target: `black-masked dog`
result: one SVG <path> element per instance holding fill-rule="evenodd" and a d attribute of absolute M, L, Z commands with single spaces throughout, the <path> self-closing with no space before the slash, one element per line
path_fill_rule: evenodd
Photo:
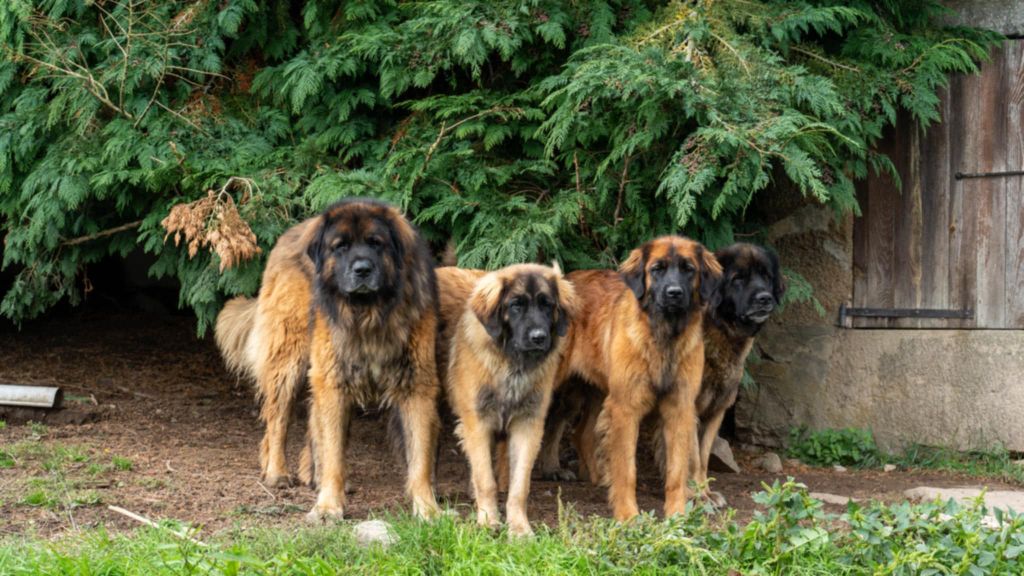
<path fill-rule="evenodd" d="M 776 255 L 763 248 L 752 244 L 738 243 L 716 251 L 715 255 L 723 270 L 722 281 L 709 302 L 704 326 L 705 364 L 701 390 L 697 398 L 697 411 L 700 421 L 699 444 L 699 466 L 695 467 L 694 480 L 701 486 L 706 486 L 710 453 L 726 412 L 735 402 L 744 370 L 745 361 L 751 349 L 756 335 L 779 303 L 786 289 Z M 725 505 L 724 498 L 718 493 L 706 493 L 715 504 Z"/>
<path fill-rule="evenodd" d="M 352 406 L 378 402 L 393 409 L 399 445 L 403 446 L 407 468 L 407 488 L 416 514 L 426 518 L 439 512 L 431 485 L 438 428 L 437 400 L 440 390 L 435 360 L 438 302 L 435 276 L 428 248 L 408 221 L 394 207 L 371 199 L 346 199 L 328 208 L 325 212 L 290 229 L 279 240 L 269 257 L 258 299 L 238 298 L 228 303 L 217 319 L 216 336 L 227 365 L 256 379 L 267 431 L 260 449 L 264 480 L 271 485 L 288 483 L 284 452 L 290 409 L 297 392 L 308 379 L 311 395 L 309 442 L 303 467 L 309 471 L 315 467 L 320 495 L 308 518 L 342 517 L 345 504 L 345 444 Z"/>
<path fill-rule="evenodd" d="M 517 536 L 533 534 L 526 513 L 531 471 L 542 439 L 544 422 L 562 358 L 563 338 L 578 307 L 574 289 L 555 268 L 522 263 L 478 277 L 461 315 L 454 323 L 450 345 L 450 356 L 445 385 L 449 402 L 458 420 L 456 432 L 470 464 L 478 523 L 488 526 L 499 525 L 497 485 L 492 464 L 492 450 L 496 439 L 506 440 L 510 481 L 506 508 L 510 533 Z M 441 269 L 438 273 L 442 291 L 454 294 L 479 272 Z"/>

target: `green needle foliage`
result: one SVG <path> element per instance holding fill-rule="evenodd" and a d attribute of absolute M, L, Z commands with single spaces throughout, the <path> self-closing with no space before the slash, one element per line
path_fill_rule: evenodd
<path fill-rule="evenodd" d="M 8 0 L 0 5 L 0 228 L 4 235 L 3 266 L 16 275 L 0 306 L 0 313 L 20 323 L 65 298 L 75 302 L 89 286 L 89 264 L 141 248 L 156 259 L 149 273 L 181 281 L 180 304 L 195 309 L 203 332 L 227 295 L 254 292 L 268 248 L 288 225 L 346 194 L 381 197 L 402 205 L 438 246 L 451 239 L 463 266 L 493 267 L 517 261 L 558 258 L 570 268 L 614 264 L 629 248 L 659 232 L 680 231 L 717 246 L 762 227 L 745 209 L 755 195 L 789 186 L 841 213 L 857 209 L 852 181 L 892 165 L 870 149 L 902 110 L 924 125 L 939 119 L 936 92 L 952 72 L 972 72 L 998 38 L 991 33 L 939 25 L 942 8 L 934 0 L 697 0 L 665 4 L 637 1 L 438 1 L 409 2 L 298 0 Z M 231 238 L 219 222 L 238 217 L 251 228 L 262 254 L 238 265 Z M 173 207 L 206 201 L 178 245 L 163 224 Z"/>

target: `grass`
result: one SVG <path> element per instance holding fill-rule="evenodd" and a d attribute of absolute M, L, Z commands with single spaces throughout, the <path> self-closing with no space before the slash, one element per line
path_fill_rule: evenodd
<path fill-rule="evenodd" d="M 804 429 L 792 429 L 787 455 L 813 466 L 826 466 L 841 465 L 859 468 L 872 468 L 887 464 L 894 464 L 906 469 L 933 470 L 952 472 L 1024 486 L 1024 466 L 1015 462 L 1013 455 L 1001 445 L 985 450 L 975 450 L 962 452 L 947 448 L 918 445 L 912 445 L 899 454 L 887 455 L 879 450 L 869 430 L 850 428 L 846 429 L 828 429 L 811 432 Z"/>
<path fill-rule="evenodd" d="M 908 469 L 925 469 L 955 472 L 978 477 L 994 479 L 1013 484 L 1024 486 L 1024 465 L 1016 463 L 1012 454 L 1004 448 L 998 447 L 987 450 L 976 450 L 961 452 L 946 448 L 917 445 L 913 445 L 897 458 L 892 459 L 892 463 Z"/>
<path fill-rule="evenodd" d="M 34 574 L 226 574 L 679 574 L 742 575 L 979 574 L 1019 574 L 1024 572 L 1024 516 L 1001 516 L 1002 527 L 988 530 L 980 525 L 984 510 L 979 502 L 962 508 L 952 503 L 851 505 L 842 516 L 824 513 L 821 503 L 809 496 L 805 487 L 792 481 L 767 486 L 754 498 L 762 507 L 745 527 L 735 524 L 729 514 L 715 516 L 699 509 L 667 521 L 645 516 L 623 525 L 601 518 L 585 519 L 566 511 L 555 529 L 540 527 L 536 536 L 521 542 L 450 516 L 426 524 L 402 515 L 387 516 L 399 541 L 389 548 L 357 545 L 349 522 L 329 527 L 237 528 L 214 535 L 190 534 L 205 541 L 200 545 L 170 533 L 183 528 L 172 520 L 161 523 L 170 530 L 143 528 L 124 534 L 111 534 L 101 527 L 68 534 L 53 542 L 27 536 L 0 538 L 0 574 L 16 576 Z"/>
<path fill-rule="evenodd" d="M 94 506 L 104 503 L 101 494 L 93 489 L 97 483 L 113 474 L 131 471 L 134 465 L 130 459 L 113 455 L 109 463 L 94 462 L 94 450 L 84 446 L 70 445 L 44 440 L 48 431 L 44 425 L 31 426 L 27 438 L 0 449 L 0 469 L 18 467 L 31 476 L 14 484 L 10 501 L 22 506 L 41 507 L 56 511 L 68 510 L 84 506 Z"/>

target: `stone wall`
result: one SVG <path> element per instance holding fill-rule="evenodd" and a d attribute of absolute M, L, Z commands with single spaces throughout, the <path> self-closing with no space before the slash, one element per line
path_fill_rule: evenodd
<path fill-rule="evenodd" d="M 1019 331 L 991 330 L 887 330 L 849 329 L 820 326 L 771 326 L 757 343 L 762 359 L 752 370 L 758 386 L 745 392 L 736 409 L 737 433 L 743 442 L 768 445 L 781 445 L 794 425 L 816 429 L 853 427 L 871 429 L 882 449 L 895 451 L 914 443 L 954 447 L 960 449 L 991 447 L 997 443 L 1015 451 L 1024 451 L 1024 335 Z"/>

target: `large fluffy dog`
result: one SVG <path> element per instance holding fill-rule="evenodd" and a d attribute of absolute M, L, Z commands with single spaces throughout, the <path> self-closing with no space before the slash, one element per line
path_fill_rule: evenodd
<path fill-rule="evenodd" d="M 666 236 L 651 241 L 633 251 L 617 273 L 610 271 L 580 271 L 569 275 L 586 312 L 574 322 L 569 362 L 569 375 L 580 377 L 606 394 L 596 422 L 598 462 L 589 463 L 591 472 L 600 470 L 602 482 L 609 486 L 609 500 L 616 519 L 628 519 L 639 513 L 636 501 L 636 452 L 640 423 L 647 414 L 656 411 L 662 422 L 661 432 L 667 449 L 664 514 L 683 513 L 687 499 L 687 482 L 696 433 L 695 403 L 704 368 L 703 312 L 720 279 L 721 269 L 713 254 L 694 241 L 679 236 Z"/>
<path fill-rule="evenodd" d="M 544 421 L 562 358 L 562 340 L 577 309 L 576 293 L 557 269 L 523 263 L 481 276 L 475 271 L 441 269 L 438 275 L 446 300 L 462 293 L 471 280 L 477 278 L 463 311 L 454 322 L 450 344 L 450 358 L 445 385 L 449 402 L 458 420 L 456 431 L 470 465 L 479 524 L 498 526 L 497 486 L 492 465 L 492 447 L 496 437 L 507 438 L 508 468 L 510 472 L 507 511 L 510 533 L 520 536 L 532 534 L 526 511 L 531 472 L 543 435 Z"/>
<path fill-rule="evenodd" d="M 289 413 L 296 394 L 308 377 L 311 400 L 309 438 L 318 476 L 319 495 L 309 519 L 343 516 L 345 501 L 345 446 L 351 406 L 377 402 L 396 409 L 398 439 L 404 449 L 408 473 L 406 486 L 417 515 L 429 517 L 438 511 L 432 487 L 432 473 L 438 426 L 436 402 L 440 389 L 435 362 L 438 301 L 435 276 L 429 252 L 413 227 L 395 208 L 374 200 L 350 199 L 336 203 L 319 216 L 300 223 L 283 235 L 269 256 L 258 300 L 240 298 L 230 301 L 217 320 L 216 337 L 227 365 L 256 379 L 267 429 L 260 449 L 264 480 L 271 485 L 288 482 L 284 450 Z"/>
<path fill-rule="evenodd" d="M 785 285 L 779 269 L 778 259 L 773 253 L 752 244 L 738 243 L 716 251 L 715 255 L 723 270 L 722 282 L 712 297 L 706 312 L 705 329 L 705 363 L 703 380 L 696 407 L 700 424 L 699 447 L 700 460 L 693 477 L 699 485 L 706 486 L 710 453 L 726 412 L 735 402 L 744 370 L 744 364 L 753 344 L 754 338 L 779 302 L 785 290 Z M 718 493 L 708 493 L 717 504 L 725 504 L 724 498 Z"/>

